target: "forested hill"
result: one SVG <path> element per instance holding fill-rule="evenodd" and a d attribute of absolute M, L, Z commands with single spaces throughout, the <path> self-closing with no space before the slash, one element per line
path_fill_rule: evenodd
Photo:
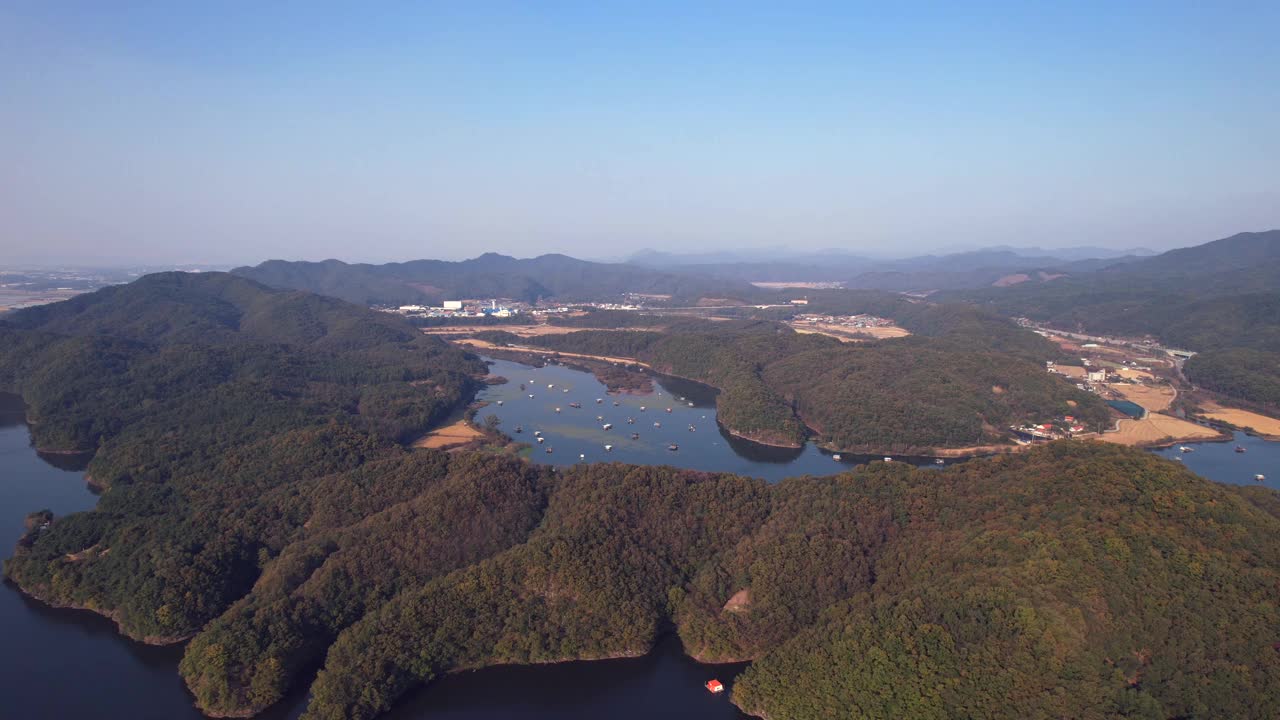
<path fill-rule="evenodd" d="M 1182 345 L 1198 351 L 1241 346 L 1280 352 L 1280 313 L 1275 312 L 1280 295 L 1280 230 L 1246 233 L 1093 272 L 998 288 L 943 294 L 941 299 L 963 299 L 985 304 L 1006 315 L 1024 316 L 1065 327 L 1106 334 L 1135 335 L 1152 334 L 1171 344 Z"/>
<path fill-rule="evenodd" d="M 340 418 L 391 439 L 405 439 L 464 401 L 483 366 L 476 358 L 434 338 L 426 337 L 400 318 L 333 299 L 295 291 L 279 291 L 227 273 L 161 273 L 57 303 L 12 313 L 0 323 L 0 389 L 19 392 L 28 404 L 36 441 L 42 448 L 64 450 L 110 449 L 95 459 L 94 475 L 107 483 L 118 454 L 159 451 L 141 439 L 153 435 L 198 449 L 216 439 L 170 433 L 173 428 L 204 428 L 223 443 Z"/>
<path fill-rule="evenodd" d="M 1093 430 L 1108 423 L 1108 409 L 1099 398 L 1044 370 L 1044 360 L 1060 359 L 1060 351 L 1044 338 L 989 313 L 968 306 L 916 304 L 860 293 L 845 299 L 854 306 L 866 301 L 891 312 L 917 336 L 865 344 L 848 344 L 823 335 L 797 333 L 781 323 L 762 321 L 674 322 L 664 331 L 586 331 L 522 339 L 500 331 L 483 333 L 478 337 L 502 343 L 534 345 L 555 350 L 637 358 L 664 372 L 700 381 L 718 387 L 717 418 L 726 429 L 742 437 L 777 445 L 799 446 L 811 430 L 827 449 L 868 453 L 933 454 L 944 449 L 984 447 L 1008 442 L 1009 424 L 1040 423 L 1071 415 Z M 835 307 L 838 299 L 824 296 L 819 307 Z"/>
<path fill-rule="evenodd" d="M 364 305 L 379 304 L 438 303 L 444 299 L 500 297 L 531 301 L 546 297 L 567 300 L 596 300 L 617 299 L 625 293 L 670 295 L 678 302 L 694 302 L 701 297 L 747 299 L 760 293 L 746 282 L 693 274 L 664 272 L 630 265 L 589 262 L 554 253 L 524 260 L 488 252 L 474 259 L 457 262 L 425 260 L 380 265 L 350 264 L 335 260 L 320 262 L 267 261 L 257 266 L 237 268 L 231 272 L 276 287 L 295 288 L 339 298 Z"/>

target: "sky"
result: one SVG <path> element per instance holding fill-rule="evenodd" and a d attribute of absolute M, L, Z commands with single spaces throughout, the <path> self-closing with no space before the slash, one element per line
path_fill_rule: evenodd
<path fill-rule="evenodd" d="M 80 2 L 5 0 L 0 3 L 0 263 L 256 263 L 269 258 L 382 262 L 426 257 L 456 259 L 493 251 L 525 257 L 555 251 L 588 258 L 618 258 L 644 248 L 686 253 L 762 247 L 835 248 L 883 256 L 992 245 L 1169 248 L 1280 225 L 1280 2 L 1004 2 L 1000 3 L 512 2 Z"/>

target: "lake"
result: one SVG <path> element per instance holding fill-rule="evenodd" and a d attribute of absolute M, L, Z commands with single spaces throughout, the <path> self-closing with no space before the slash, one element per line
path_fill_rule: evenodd
<path fill-rule="evenodd" d="M 26 597 L 7 582 L 0 591 L 0 718 L 95 718 L 99 720 L 177 720 L 201 718 L 177 672 L 181 647 L 154 648 L 122 638 L 110 621 L 89 612 L 51 608 Z M 513 717 L 535 720 L 567 718 L 707 718 L 711 720 L 740 720 L 745 717 L 723 696 L 712 696 L 701 685 L 712 677 L 728 683 L 745 665 L 702 665 L 683 655 L 678 639 L 666 638 L 643 658 L 525 667 L 501 667 L 453 675 L 411 693 L 386 717 L 392 720 L 500 720 Z M 92 508 L 97 500 L 84 481 L 85 458 L 38 455 L 32 447 L 19 400 L 11 395 L 0 395 L 0 539 L 6 558 L 23 530 L 23 520 L 30 511 L 49 508 L 58 516 Z M 306 696 L 301 690 L 260 717 L 270 720 L 293 720 L 305 710 Z"/>
<path fill-rule="evenodd" d="M 656 376 L 654 393 L 608 395 L 607 388 L 588 372 L 553 363 L 539 368 L 520 363 L 487 358 L 492 374 L 506 378 L 508 383 L 488 386 L 477 398 L 489 404 L 478 412 L 478 422 L 493 414 L 501 419 L 500 429 L 515 440 L 533 445 L 528 452 L 533 461 L 565 466 L 580 462 L 614 461 L 638 464 L 665 464 L 689 469 L 724 472 L 762 478 L 774 482 L 792 476 L 833 474 L 884 456 L 842 454 L 840 459 L 808 442 L 801 448 L 771 447 L 732 436 L 716 423 L 715 390 L 699 383 L 665 376 Z M 933 458 L 894 457 L 922 467 L 940 467 Z M 539 431 L 546 441 L 539 444 L 534 433 Z M 576 401 L 582 408 L 570 407 Z"/>
<path fill-rule="evenodd" d="M 663 378 L 655 395 L 609 397 L 592 375 L 555 365 L 539 369 L 498 360 L 492 369 L 512 382 L 486 389 L 482 397 L 493 402 L 480 415 L 500 412 L 505 431 L 524 423 L 524 440 L 540 429 L 557 452 L 548 455 L 537 448 L 532 457 L 543 462 L 572 463 L 580 452 L 590 459 L 672 464 L 706 470 L 727 470 L 774 480 L 797 474 L 829 474 L 866 458 L 847 458 L 840 464 L 810 445 L 800 450 L 781 450 L 738 441 L 717 430 L 714 421 L 714 392 L 704 386 Z M 0 591 L 0 664 L 3 716 L 27 718 L 91 717 L 106 720 L 176 720 L 200 718 L 176 671 L 182 649 L 148 647 L 120 637 L 110 621 L 87 612 L 53 609 L 28 599 L 7 583 Z M 698 664 L 682 654 L 678 640 L 667 637 L 645 658 L 526 667 L 501 667 L 453 675 L 408 694 L 387 717 L 396 720 L 470 720 L 590 718 L 697 718 L 742 720 L 743 716 L 722 696 L 709 695 L 701 685 L 712 676 L 728 683 L 744 665 L 712 666 Z M 91 508 L 97 500 L 82 477 L 85 458 L 39 455 L 33 450 L 17 397 L 0 395 L 0 539 L 9 555 L 27 513 L 46 507 L 61 515 Z M 1280 445 L 1238 433 L 1231 443 L 1197 443 L 1190 454 L 1171 448 L 1155 452 L 1180 461 L 1211 480 L 1250 485 L 1255 474 L 1265 473 L 1268 487 L 1280 488 Z M 262 716 L 270 720 L 296 719 L 305 708 L 306 696 L 301 690 Z M 580 398 L 584 408 L 569 416 L 568 397 Z M 601 430 L 596 415 L 614 419 L 614 430 Z M 665 450 L 670 441 L 681 445 L 676 453 Z M 629 441 L 633 426 L 642 440 Z M 617 445 L 612 453 L 603 451 L 604 443 Z M 626 425 L 627 416 L 637 418 L 636 426 Z M 1233 452 L 1238 443 L 1246 453 Z"/>

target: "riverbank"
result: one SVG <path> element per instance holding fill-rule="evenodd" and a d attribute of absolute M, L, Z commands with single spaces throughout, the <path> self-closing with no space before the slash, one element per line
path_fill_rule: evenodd
<path fill-rule="evenodd" d="M 467 444 L 484 438 L 485 434 L 470 423 L 464 416 L 451 423 L 431 431 L 411 444 L 415 448 L 445 449 Z"/>
<path fill-rule="evenodd" d="M 1253 434 L 1270 441 L 1280 441 L 1280 419 L 1241 409 L 1222 406 L 1215 403 L 1204 403 L 1197 415 L 1211 422 L 1221 424 Z"/>

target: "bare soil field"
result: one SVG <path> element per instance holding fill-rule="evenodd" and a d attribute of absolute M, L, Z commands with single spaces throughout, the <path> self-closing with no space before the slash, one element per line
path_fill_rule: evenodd
<path fill-rule="evenodd" d="M 441 449 L 464 444 L 483 437 L 483 433 L 472 426 L 464 419 L 460 419 L 452 424 L 436 429 L 413 443 L 414 448 L 424 448 Z"/>
<path fill-rule="evenodd" d="M 1159 412 L 1167 410 L 1176 397 L 1176 392 L 1171 386 L 1163 385 L 1152 386 L 1121 383 L 1116 383 L 1106 386 L 1127 400 L 1135 403 L 1151 412 Z"/>
<path fill-rule="evenodd" d="M 1107 432 L 1095 437 L 1102 440 L 1130 446 L 1141 446 L 1156 445 L 1167 442 L 1189 441 L 1215 439 L 1222 437 L 1221 433 L 1195 423 L 1159 413 L 1149 413 L 1144 420 L 1123 419 L 1119 421 L 1119 431 Z"/>
<path fill-rule="evenodd" d="M 1202 415 L 1209 419 L 1227 423 L 1236 427 L 1248 429 L 1265 436 L 1269 439 L 1280 439 L 1280 419 L 1236 408 L 1229 408 L 1206 402 Z"/>
<path fill-rule="evenodd" d="M 471 347 L 482 350 L 488 349 L 507 350 L 515 350 L 519 352 L 553 356 L 572 357 L 599 360 L 612 363 L 627 364 L 648 367 L 648 365 L 633 358 L 617 357 L 584 354 L 529 347 L 511 348 L 499 347 L 490 342 L 471 338 L 464 338 L 453 341 L 457 344 Z"/>
<path fill-rule="evenodd" d="M 868 336 L 872 339 L 880 339 L 902 337 L 910 335 L 909 331 L 896 326 L 857 328 L 821 323 L 814 324 L 808 323 L 788 323 L 792 328 L 800 333 L 807 333 L 822 334 L 837 338 L 845 342 L 855 342 L 864 341 L 868 338 L 862 336 Z"/>

